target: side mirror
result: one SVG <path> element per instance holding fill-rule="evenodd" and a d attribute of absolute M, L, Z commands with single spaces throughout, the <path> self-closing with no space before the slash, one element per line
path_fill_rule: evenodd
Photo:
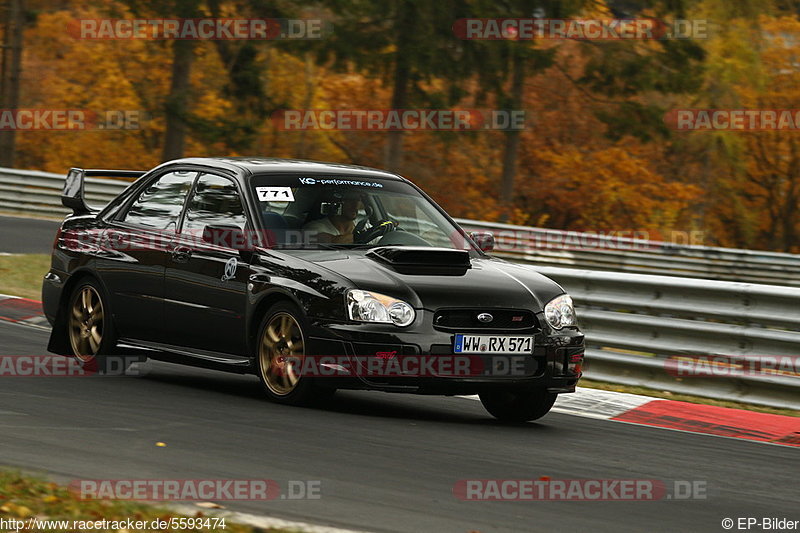
<path fill-rule="evenodd" d="M 203 242 L 217 246 L 225 247 L 241 251 L 246 251 L 253 250 L 254 244 L 248 240 L 246 233 L 238 226 L 230 225 L 209 225 L 204 227 L 202 238 Z"/>
<path fill-rule="evenodd" d="M 478 248 L 484 252 L 490 252 L 494 249 L 495 245 L 495 240 L 494 236 L 492 232 L 470 232 L 469 234 L 470 238 L 474 241 Z"/>

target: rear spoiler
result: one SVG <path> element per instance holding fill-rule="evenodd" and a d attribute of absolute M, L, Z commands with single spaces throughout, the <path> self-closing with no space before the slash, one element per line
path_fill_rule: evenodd
<path fill-rule="evenodd" d="M 71 168 L 67 175 L 61 197 L 62 205 L 71 209 L 75 215 L 88 214 L 98 211 L 87 204 L 85 198 L 85 177 L 111 177 L 134 178 L 142 177 L 147 171 L 89 169 Z"/>

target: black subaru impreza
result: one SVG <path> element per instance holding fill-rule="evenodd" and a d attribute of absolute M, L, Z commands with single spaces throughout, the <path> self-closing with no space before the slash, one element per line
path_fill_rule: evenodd
<path fill-rule="evenodd" d="M 44 310 L 53 327 L 48 350 L 101 366 L 122 353 L 215 369 L 257 375 L 271 400 L 291 404 L 307 403 L 343 388 L 444 395 L 478 395 L 489 413 L 502 420 L 519 422 L 539 418 L 550 410 L 558 393 L 573 392 L 580 377 L 585 345 L 570 298 L 558 284 L 530 268 L 489 256 L 495 241 L 490 233 L 467 234 L 419 188 L 400 176 L 375 169 L 305 161 L 259 158 L 191 158 L 167 162 L 149 171 L 70 169 L 61 201 L 74 212 L 61 224 L 43 287 Z M 139 178 L 103 209 L 92 209 L 83 198 L 86 176 Z"/>

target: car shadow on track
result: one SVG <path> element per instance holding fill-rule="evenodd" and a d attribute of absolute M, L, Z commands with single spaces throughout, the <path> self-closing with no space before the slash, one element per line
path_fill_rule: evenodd
<path fill-rule="evenodd" d="M 256 376 L 232 374 L 150 361 L 142 378 L 149 381 L 207 391 L 211 394 L 221 394 L 246 400 L 259 402 L 259 408 L 288 410 L 295 409 L 391 419 L 485 426 L 545 431 L 556 429 L 552 425 L 538 422 L 514 425 L 501 423 L 486 413 L 478 401 L 462 398 L 367 391 L 344 390 L 312 406 L 302 407 L 287 406 L 269 402 Z"/>
<path fill-rule="evenodd" d="M 506 424 L 498 421 L 485 412 L 479 402 L 471 399 L 447 397 L 432 395 L 420 395 L 367 391 L 339 391 L 332 399 L 316 408 L 333 412 L 385 418 L 390 418 L 483 426 L 491 426 L 509 428 L 547 430 L 552 428 L 544 424 L 535 422 L 523 424 Z"/>

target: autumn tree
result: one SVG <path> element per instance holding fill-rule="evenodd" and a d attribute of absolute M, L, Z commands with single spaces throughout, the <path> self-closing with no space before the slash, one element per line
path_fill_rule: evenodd
<path fill-rule="evenodd" d="M 2 21 L 2 48 L 0 58 L 0 109 L 18 109 L 20 101 L 19 97 L 23 38 L 26 15 L 25 0 L 8 0 L 0 14 Z M 0 131 L 0 166 L 7 167 L 12 167 L 14 163 L 16 131 L 12 130 Z"/>
<path fill-rule="evenodd" d="M 455 58 L 457 46 L 451 28 L 458 14 L 459 0 L 390 0 L 382 3 L 369 0 L 326 0 L 322 3 L 334 14 L 335 32 L 317 48 L 317 56 L 320 62 L 345 73 L 353 67 L 363 75 L 379 77 L 392 88 L 389 106 L 393 109 L 403 109 L 444 103 L 441 94 L 433 94 L 426 84 L 436 77 L 449 77 L 461 68 Z M 395 130 L 387 133 L 383 166 L 396 172 L 402 164 L 403 131 Z"/>
<path fill-rule="evenodd" d="M 694 141 L 708 146 L 715 170 L 715 178 L 710 185 L 716 193 L 709 207 L 709 223 L 725 244 L 794 252 L 800 250 L 800 131 L 780 129 L 769 131 L 744 131 L 700 132 L 693 134 Z M 796 16 L 762 17 L 754 19 L 735 19 L 727 30 L 732 34 L 718 36 L 712 44 L 712 53 L 726 55 L 729 59 L 724 77 L 715 77 L 713 84 L 717 97 L 711 107 L 740 109 L 787 110 L 796 109 L 800 96 L 800 71 L 796 62 L 800 49 L 800 21 Z"/>

